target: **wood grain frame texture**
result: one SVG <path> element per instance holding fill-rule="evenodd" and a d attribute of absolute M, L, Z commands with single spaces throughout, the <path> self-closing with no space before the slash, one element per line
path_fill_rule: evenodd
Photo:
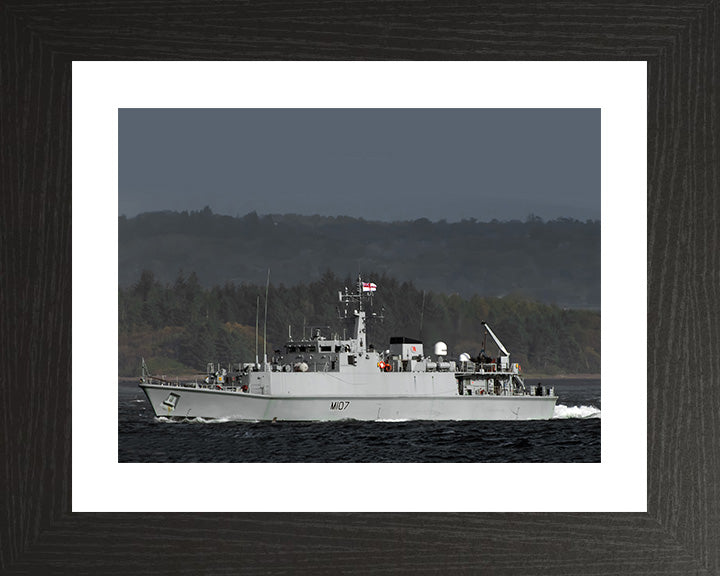
<path fill-rule="evenodd" d="M 165 0 L 108 0 L 96 3 L 5 0 L 0 6 L 0 239 L 0 571 L 4 574 L 364 574 L 369 573 L 546 575 L 675 574 L 720 575 L 720 257 L 718 229 L 720 178 L 718 0 L 685 2 L 656 0 L 589 2 L 344 2 L 340 3 Z M 71 512 L 71 70 L 72 60 L 133 60 L 214 59 L 646 60 L 648 64 L 648 513 L 629 514 L 79 514 Z"/>

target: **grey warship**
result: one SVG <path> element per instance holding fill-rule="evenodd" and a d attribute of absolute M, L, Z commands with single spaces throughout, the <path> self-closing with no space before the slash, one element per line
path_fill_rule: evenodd
<path fill-rule="evenodd" d="M 447 347 L 442 341 L 434 344 L 432 356 L 426 355 L 421 340 L 400 336 L 391 338 L 387 349 L 381 352 L 368 343 L 366 300 L 371 298 L 377 286 L 358 278 L 356 288 L 338 293 L 342 316 L 350 329 L 350 338 L 322 334 L 321 330 L 314 330 L 311 337 L 288 341 L 280 354 L 226 368 L 208 363 L 206 377 L 198 382 L 182 383 L 151 375 L 144 362 L 140 384 L 157 417 L 219 419 L 250 421 L 328 421 L 350 419 L 366 421 L 443 420 L 539 420 L 552 418 L 557 400 L 554 389 L 538 385 L 526 388 L 517 363 L 510 364 L 510 354 L 489 326 L 483 321 L 483 330 L 496 344 L 500 356 L 492 358 L 482 353 L 476 359 L 462 353 L 457 359 L 449 359 Z"/>

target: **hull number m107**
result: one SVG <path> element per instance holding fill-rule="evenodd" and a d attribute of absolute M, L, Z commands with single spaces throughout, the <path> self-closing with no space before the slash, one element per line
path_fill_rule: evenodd
<path fill-rule="evenodd" d="M 346 409 L 350 405 L 350 401 L 334 401 L 330 403 L 330 409 L 333 410 L 337 410 L 341 411 Z"/>

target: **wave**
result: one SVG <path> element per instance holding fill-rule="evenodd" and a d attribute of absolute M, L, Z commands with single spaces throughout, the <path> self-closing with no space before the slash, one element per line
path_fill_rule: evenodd
<path fill-rule="evenodd" d="M 214 418 L 192 417 L 175 417 L 155 416 L 154 419 L 156 422 L 167 423 L 186 423 L 207 424 L 211 424 L 233 422 L 234 420 L 227 418 Z"/>
<path fill-rule="evenodd" d="M 554 410 L 553 419 L 568 419 L 575 418 L 582 419 L 601 418 L 601 410 L 593 406 L 567 406 L 560 404 L 556 405 Z"/>

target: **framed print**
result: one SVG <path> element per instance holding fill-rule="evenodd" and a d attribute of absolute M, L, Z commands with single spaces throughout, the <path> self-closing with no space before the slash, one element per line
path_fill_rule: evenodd
<path fill-rule="evenodd" d="M 582 5 L 502 3 L 490 5 L 372 4 L 340 7 L 297 4 L 163 6 L 159 4 L 80 6 L 60 2 L 48 7 L 10 1 L 1 8 L 0 179 L 3 188 L 1 285 L 0 480 L 0 571 L 7 574 L 147 572 L 250 573 L 361 573 L 382 571 L 404 573 L 576 574 L 588 570 L 598 574 L 714 574 L 720 571 L 718 428 L 718 259 L 717 255 L 718 121 L 716 47 L 719 19 L 717 2 Z M 80 328 L 101 341 L 107 325 L 74 324 L 73 316 L 91 303 L 92 282 L 102 298 L 102 262 L 98 259 L 95 279 L 72 254 L 82 244 L 97 242 L 99 255 L 117 250 L 103 245 L 101 229 L 95 237 L 82 234 L 94 214 L 103 222 L 103 189 L 84 206 L 83 221 L 77 221 L 73 187 L 91 172 L 74 154 L 73 107 L 78 103 L 72 63 L 174 60 L 371 60 L 578 61 L 647 62 L 647 217 L 630 205 L 613 234 L 646 245 L 646 263 L 623 269 L 628 291 L 647 280 L 646 318 L 638 319 L 629 308 L 626 322 L 613 327 L 612 372 L 621 382 L 639 360 L 647 380 L 646 404 L 631 404 L 627 412 L 646 425 L 644 453 L 631 452 L 635 460 L 646 458 L 647 479 L 638 490 L 634 467 L 607 490 L 645 495 L 645 509 L 572 512 L 562 504 L 577 497 L 592 502 L 601 491 L 558 479 L 544 494 L 550 505 L 515 511 L 479 511 L 471 501 L 441 499 L 436 506 L 402 506 L 404 495 L 380 469 L 366 481 L 386 484 L 400 504 L 393 506 L 293 506 L 301 497 L 291 468 L 264 475 L 256 493 L 276 493 L 282 502 L 272 513 L 242 502 L 253 498 L 225 482 L 196 482 L 184 464 L 172 464 L 172 476 L 133 477 L 131 485 L 112 485 L 101 471 L 105 447 L 92 429 L 78 432 L 75 424 L 86 417 L 99 423 L 118 406 L 106 406 L 103 397 L 77 411 L 75 382 L 113 382 L 115 365 L 97 371 L 93 356 L 73 350 L 72 339 Z M 137 485 L 155 498 L 130 513 L 108 504 L 104 511 L 73 507 L 78 498 L 103 496 L 105 503 L 137 492 Z M 233 495 L 233 510 L 194 504 L 178 505 L 178 498 L 210 493 Z M 431 497 L 412 468 L 397 476 L 416 501 Z M 77 440 L 99 461 L 79 478 L 72 464 Z M 342 478 L 329 471 L 326 494 L 343 496 Z M 634 346 L 638 322 L 645 322 L 646 348 Z M 519 468 L 531 487 L 532 471 Z M 428 89 L 443 86 L 427 78 Z M 73 283 L 82 274 L 82 291 Z"/>

